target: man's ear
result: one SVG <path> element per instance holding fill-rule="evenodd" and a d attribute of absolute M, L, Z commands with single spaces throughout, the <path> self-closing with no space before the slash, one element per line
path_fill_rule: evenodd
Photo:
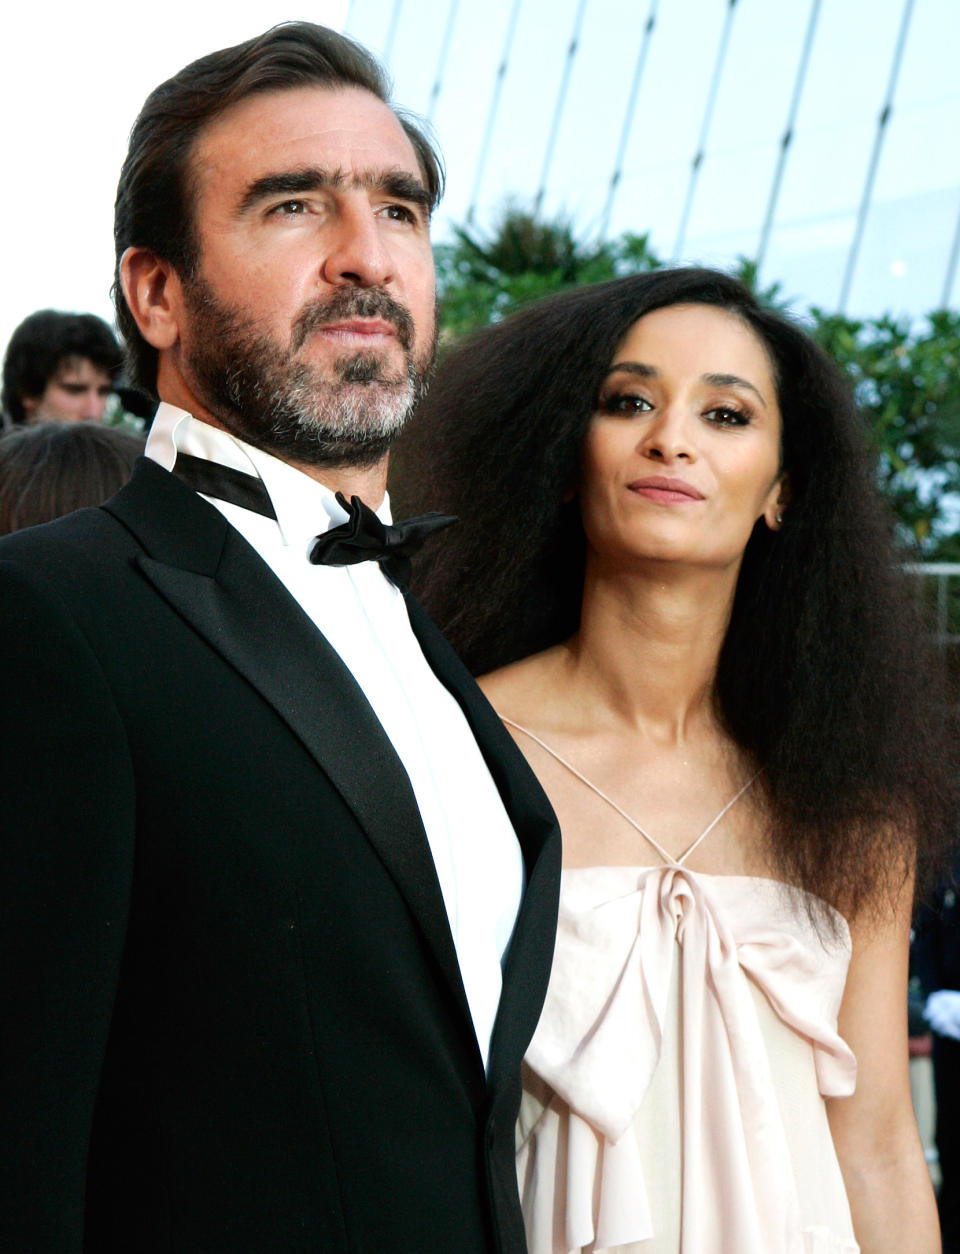
<path fill-rule="evenodd" d="M 182 304 L 182 286 L 178 276 L 169 264 L 161 260 L 147 248 L 130 247 L 122 254 L 119 271 L 121 285 L 126 302 L 141 334 L 148 343 L 158 350 L 171 348 L 179 339 Z"/>
<path fill-rule="evenodd" d="M 40 396 L 29 396 L 21 392 L 20 397 L 20 401 L 27 421 L 31 421 L 36 415 L 38 411 L 40 402 Z"/>
<path fill-rule="evenodd" d="M 789 477 L 785 474 L 778 479 L 768 496 L 763 515 L 767 527 L 774 532 L 781 529 L 790 498 Z"/>

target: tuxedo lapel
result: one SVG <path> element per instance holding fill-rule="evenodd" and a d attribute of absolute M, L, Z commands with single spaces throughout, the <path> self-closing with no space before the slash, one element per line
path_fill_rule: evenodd
<path fill-rule="evenodd" d="M 391 875 L 426 938 L 463 1013 L 470 1016 L 443 899 L 415 797 L 407 775 L 372 708 L 343 661 L 263 561 L 215 509 L 152 462 L 140 462 L 130 483 L 104 507 L 126 526 L 146 550 L 134 559 L 142 574 L 186 622 L 269 703 L 313 757 L 352 812 Z"/>
<path fill-rule="evenodd" d="M 561 844 L 556 817 L 539 783 L 496 714 L 451 646 L 411 595 L 406 598 L 411 622 L 428 662 L 462 708 L 498 788 L 515 829 L 524 858 L 526 881 L 524 898 L 504 966 L 502 992 L 491 1044 L 488 1072 L 491 1087 L 505 1093 L 509 1087 L 500 1082 L 515 1079 L 518 1063 L 535 1029 L 545 995 L 552 959 L 559 899 Z"/>

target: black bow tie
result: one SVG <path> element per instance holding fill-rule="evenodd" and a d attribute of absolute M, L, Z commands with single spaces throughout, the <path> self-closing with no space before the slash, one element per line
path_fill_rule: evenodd
<path fill-rule="evenodd" d="M 371 509 L 354 495 L 349 502 L 338 492 L 335 498 L 348 515 L 348 521 L 315 538 L 309 557 L 310 563 L 343 566 L 370 560 L 377 561 L 386 575 L 400 588 L 408 582 L 411 565 L 410 559 L 429 535 L 456 522 L 456 517 L 433 512 L 396 524 L 384 524 Z M 174 467 L 174 473 L 201 494 L 228 502 L 276 520 L 276 514 L 264 485 L 258 478 L 214 462 L 180 453 Z"/>
<path fill-rule="evenodd" d="M 456 517 L 434 512 L 415 517 L 398 524 L 386 524 L 355 495 L 349 501 L 338 492 L 335 499 L 348 514 L 348 521 L 317 537 L 309 555 L 310 563 L 343 566 L 370 560 L 377 561 L 386 575 L 398 586 L 404 587 L 408 581 L 411 565 L 410 559 L 421 547 L 427 537 L 457 521 Z"/>

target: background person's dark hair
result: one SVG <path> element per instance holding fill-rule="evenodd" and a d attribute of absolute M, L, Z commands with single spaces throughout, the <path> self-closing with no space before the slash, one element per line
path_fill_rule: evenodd
<path fill-rule="evenodd" d="M 114 230 L 116 267 L 112 292 L 119 327 L 127 344 L 129 369 L 133 383 L 154 396 L 156 391 L 157 353 L 143 338 L 126 304 L 119 281 L 120 259 L 129 246 L 145 247 L 173 266 L 184 278 L 194 278 L 200 257 L 195 223 L 190 158 L 195 141 L 204 127 L 227 109 L 256 94 L 307 86 L 338 88 L 357 87 L 372 93 L 392 108 L 415 150 L 432 208 L 439 202 L 443 188 L 443 164 L 423 125 L 390 103 L 390 83 L 383 69 L 364 48 L 333 30 L 306 22 L 281 23 L 261 35 L 236 46 L 211 53 L 190 64 L 150 93 L 134 125 L 116 193 Z"/>
<path fill-rule="evenodd" d="M 564 640 L 577 629 L 584 570 L 584 542 L 577 503 L 562 500 L 577 483 L 581 451 L 602 379 L 626 330 L 651 310 L 677 304 L 705 304 L 731 311 L 756 332 L 773 360 L 783 424 L 782 449 L 790 496 L 781 532 L 757 522 L 745 554 L 716 682 L 717 714 L 750 763 L 762 768 L 774 860 L 782 875 L 852 914 L 901 874 L 917 843 L 920 881 L 957 832 L 957 743 L 945 729 L 947 698 L 907 591 L 865 450 L 864 427 L 842 373 L 801 329 L 763 306 L 738 282 L 713 270 L 663 270 L 579 289 L 535 304 L 447 353 L 425 404 L 396 448 L 399 474 L 391 489 L 399 511 L 426 507 L 459 514 L 461 523 L 422 555 L 413 586 L 474 673 L 484 672 Z"/>
<path fill-rule="evenodd" d="M 116 381 L 123 363 L 122 351 L 113 332 L 103 320 L 93 314 L 64 312 L 46 309 L 30 314 L 15 330 L 7 346 L 3 364 L 2 409 L 13 424 L 24 424 L 28 418 L 23 405 L 23 398 L 41 397 L 62 361 L 71 358 L 86 358 Z"/>
<path fill-rule="evenodd" d="M 135 462 L 143 454 L 144 440 L 122 430 L 88 422 L 57 423 L 52 422 L 16 428 L 0 437 L 0 536 L 31 526 L 50 521 L 79 508 L 101 504 L 128 480 Z"/>

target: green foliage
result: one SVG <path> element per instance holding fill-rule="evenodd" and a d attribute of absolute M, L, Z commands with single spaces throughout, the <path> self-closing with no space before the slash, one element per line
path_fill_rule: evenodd
<path fill-rule="evenodd" d="M 106 408 L 101 420 L 104 425 L 118 428 L 140 437 L 145 437 L 147 423 L 144 419 L 128 412 L 124 408 L 120 397 L 115 393 L 111 393 L 108 399 Z"/>
<path fill-rule="evenodd" d="M 783 294 L 782 284 L 777 280 L 764 286 L 760 285 L 758 266 L 755 260 L 741 255 L 731 271 L 732 275 L 751 290 L 763 304 L 780 313 L 788 313 L 795 302 Z"/>
<path fill-rule="evenodd" d="M 627 234 L 612 242 L 586 243 L 577 239 L 569 222 L 563 219 L 545 224 L 521 209 L 508 208 L 493 233 L 485 238 L 464 228 L 455 228 L 455 242 L 435 247 L 437 283 L 441 312 L 441 343 L 459 338 L 477 328 L 497 320 L 526 303 L 575 285 L 599 282 L 622 275 L 653 269 L 660 264 L 648 248 L 647 237 Z"/>
<path fill-rule="evenodd" d="M 920 326 L 888 316 L 859 321 L 813 309 L 814 335 L 850 376 L 876 452 L 879 483 L 918 557 L 960 560 L 960 524 L 955 493 L 960 492 L 960 313 L 936 310 Z"/>
<path fill-rule="evenodd" d="M 813 308 L 808 314 L 814 336 L 849 374 L 876 453 L 880 486 L 918 558 L 960 562 L 960 313 L 942 310 L 932 313 L 922 326 L 887 316 L 859 321 Z M 652 251 L 646 235 L 627 234 L 611 241 L 587 242 L 577 237 L 569 220 L 542 221 L 520 208 L 510 207 L 486 237 L 459 227 L 453 243 L 435 248 L 441 315 L 441 344 L 456 340 L 478 327 L 496 321 L 526 303 L 567 288 L 658 268 L 662 263 Z M 755 262 L 741 257 L 733 273 L 770 306 L 782 312 L 791 305 L 778 282 L 761 287 Z"/>

